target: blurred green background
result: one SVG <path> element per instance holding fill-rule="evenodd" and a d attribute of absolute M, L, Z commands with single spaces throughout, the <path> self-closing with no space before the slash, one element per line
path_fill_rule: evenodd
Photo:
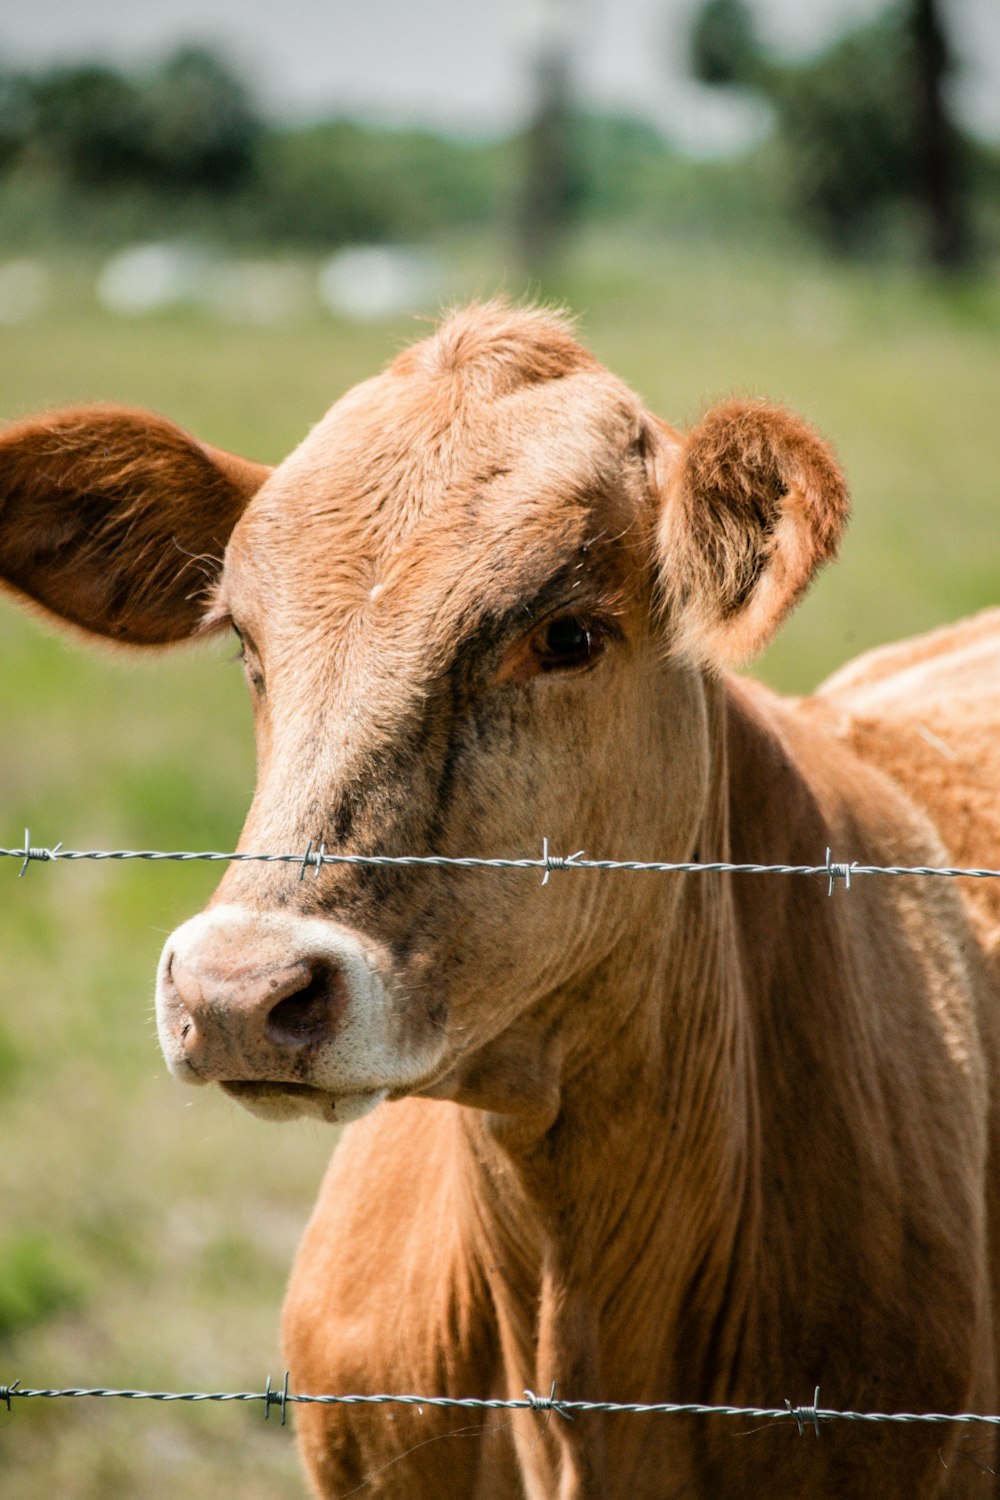
<path fill-rule="evenodd" d="M 962 138 L 961 254 L 945 254 L 890 120 L 883 181 L 847 210 L 803 202 L 794 136 L 780 111 L 770 135 L 735 159 L 694 163 L 640 122 L 574 113 L 557 89 L 522 136 L 484 144 L 336 119 L 290 129 L 268 121 L 220 59 L 188 53 L 142 76 L 6 75 L 0 130 L 0 418 L 62 403 L 105 398 L 161 410 L 211 443 L 276 462 L 343 390 L 382 366 L 440 304 L 502 289 L 564 302 L 579 314 L 582 337 L 664 417 L 684 425 L 720 396 L 761 393 L 799 409 L 835 444 L 853 487 L 856 514 L 839 563 L 827 572 L 757 670 L 779 688 L 802 693 L 853 653 L 999 600 L 1000 326 L 995 152 Z M 276 1322 L 286 1271 L 333 1140 L 318 1124 L 267 1128 L 208 1091 L 192 1094 L 169 1083 L 159 1058 L 152 1014 L 153 971 L 164 936 L 211 893 L 217 871 L 172 865 L 33 865 L 20 881 L 15 861 L 1 861 L 0 886 L 0 1382 L 186 1389 L 258 1388 L 281 1371 Z M 0 841 L 87 847 L 233 848 L 254 779 L 248 706 L 230 643 L 140 659 L 86 650 L 4 602 L 0 615 Z M 226 1493 L 250 1499 L 302 1493 L 292 1442 L 259 1408 L 31 1402 L 0 1413 L 0 1467 L 5 1493 L 35 1500 Z M 695 63 L 722 86 L 794 94 L 794 68 L 733 44 L 733 6 L 705 6 Z M 218 88 L 203 118 L 228 126 L 208 142 L 152 125 L 155 103 L 194 81 Z M 808 66 L 837 70 L 835 47 Z M 528 221 L 542 183 L 542 223 Z M 899 27 L 905 7 L 878 24 Z"/>

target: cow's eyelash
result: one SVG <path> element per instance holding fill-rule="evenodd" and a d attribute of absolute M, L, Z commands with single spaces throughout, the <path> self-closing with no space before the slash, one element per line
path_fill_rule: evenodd
<path fill-rule="evenodd" d="M 258 651 L 251 638 L 247 638 L 230 618 L 229 624 L 239 642 L 239 649 L 233 659 L 242 665 L 249 685 L 255 694 L 263 696 L 265 679 Z"/>

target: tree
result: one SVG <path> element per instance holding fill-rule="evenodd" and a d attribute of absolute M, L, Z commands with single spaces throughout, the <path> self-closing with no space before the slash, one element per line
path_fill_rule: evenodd
<path fill-rule="evenodd" d="M 263 128 L 244 85 L 218 56 L 204 48 L 189 46 L 176 51 L 148 80 L 142 94 L 147 119 L 146 152 L 148 176 L 169 189 L 228 193 L 243 184 L 250 175 Z"/>
<path fill-rule="evenodd" d="M 913 0 L 909 22 L 914 85 L 913 152 L 914 190 L 923 207 L 928 229 L 930 259 L 940 268 L 948 270 L 963 267 L 971 257 L 971 241 L 965 195 L 967 167 L 962 139 L 948 116 L 943 90 L 951 65 L 945 30 L 936 0 Z"/>
<path fill-rule="evenodd" d="M 943 86 L 951 65 L 939 0 L 898 0 L 873 19 L 847 32 L 817 57 L 794 63 L 775 58 L 760 46 L 746 0 L 705 0 L 693 23 L 691 35 L 692 70 L 703 83 L 719 87 L 748 86 L 763 92 L 776 113 L 778 138 L 792 202 L 830 244 L 845 252 L 868 244 L 889 208 L 909 203 L 919 211 L 926 226 L 926 255 L 938 267 L 955 268 L 967 263 L 970 245 L 964 196 L 966 144 L 948 117 Z"/>
<path fill-rule="evenodd" d="M 574 120 L 570 99 L 570 56 L 573 17 L 571 0 L 533 0 L 534 40 L 530 62 L 534 100 L 533 115 L 524 139 L 524 177 L 519 207 L 518 226 L 522 255 L 527 265 L 536 270 L 543 269 L 566 230 L 582 191 L 574 157 Z"/>
<path fill-rule="evenodd" d="M 104 65 L 90 64 L 48 70 L 35 77 L 30 88 L 29 123 L 26 146 L 48 160 L 67 180 L 85 187 L 103 187 L 134 179 L 144 171 L 146 122 L 140 90 L 132 81 Z"/>
<path fill-rule="evenodd" d="M 707 0 L 693 20 L 690 41 L 692 70 L 696 78 L 708 85 L 717 86 L 753 84 L 757 80 L 762 59 L 762 50 L 752 15 L 741 0 Z"/>
<path fill-rule="evenodd" d="M 34 111 L 31 82 L 24 74 L 0 70 L 0 173 L 14 164 L 23 152 L 32 131 Z"/>
<path fill-rule="evenodd" d="M 199 48 L 183 48 L 150 75 L 127 76 L 99 63 L 53 68 L 32 77 L 8 75 L 0 81 L 0 165 L 25 153 L 50 166 L 69 184 L 85 188 L 122 188 L 140 184 L 182 192 L 229 193 L 244 183 L 252 171 L 263 127 L 242 84 L 216 55 Z"/>
<path fill-rule="evenodd" d="M 893 10 L 849 32 L 818 58 L 793 66 L 769 66 L 761 76 L 775 112 L 792 195 L 802 213 L 831 244 L 844 252 L 859 249 L 870 240 L 886 207 L 903 202 L 911 189 L 911 133 L 907 92 L 906 33 Z"/>

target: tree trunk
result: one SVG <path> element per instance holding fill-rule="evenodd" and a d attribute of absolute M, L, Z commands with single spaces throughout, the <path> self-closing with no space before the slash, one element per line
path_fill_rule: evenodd
<path fill-rule="evenodd" d="M 929 260 L 938 268 L 949 271 L 961 270 L 970 263 L 971 245 L 966 204 L 962 139 L 947 114 L 943 92 L 950 65 L 947 39 L 942 22 L 938 0 L 913 0 L 911 20 L 913 71 L 914 192 L 926 218 Z"/>
<path fill-rule="evenodd" d="M 571 147 L 570 68 L 571 16 L 567 0 L 535 0 L 535 33 L 531 64 L 534 98 L 533 116 L 525 138 L 524 175 L 517 224 L 522 257 L 527 267 L 536 274 L 545 267 L 566 231 L 573 207 L 575 176 Z"/>

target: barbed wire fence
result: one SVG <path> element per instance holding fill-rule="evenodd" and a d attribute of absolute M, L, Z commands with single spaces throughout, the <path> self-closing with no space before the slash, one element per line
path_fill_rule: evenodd
<path fill-rule="evenodd" d="M 866 1412 L 820 1407 L 818 1387 L 811 1403 L 796 1405 L 787 1399 L 781 1407 L 744 1406 L 691 1403 L 627 1403 L 565 1399 L 557 1395 L 555 1385 L 546 1397 L 527 1390 L 520 1399 L 429 1396 L 412 1394 L 315 1394 L 291 1392 L 286 1371 L 281 1385 L 274 1388 L 269 1375 L 263 1391 L 179 1392 L 98 1387 L 50 1388 L 24 1388 L 18 1380 L 0 1387 L 0 1405 L 11 1411 L 15 1400 L 38 1399 L 116 1399 L 170 1403 L 263 1403 L 265 1421 L 276 1407 L 280 1412 L 282 1425 L 286 1424 L 288 1407 L 295 1404 L 351 1407 L 397 1405 L 422 1408 L 485 1411 L 528 1411 L 572 1420 L 578 1415 L 600 1414 L 681 1417 L 717 1417 L 794 1423 L 800 1436 L 811 1430 L 819 1437 L 821 1423 L 845 1422 L 866 1424 L 1000 1426 L 1000 1415 L 969 1413 Z"/>
<path fill-rule="evenodd" d="M 504 1399 L 403 1394 L 316 1394 L 292 1392 L 287 1371 L 280 1387 L 274 1388 L 268 1375 L 263 1391 L 183 1392 L 96 1387 L 24 1388 L 19 1379 L 0 1386 L 0 1406 L 12 1413 L 15 1402 L 33 1399 L 114 1399 L 168 1403 L 262 1403 L 265 1420 L 277 1408 L 285 1425 L 289 1406 L 297 1404 L 356 1406 L 397 1405 L 424 1408 L 534 1412 L 573 1420 L 577 1415 L 606 1414 L 739 1419 L 794 1423 L 800 1436 L 810 1430 L 820 1437 L 821 1424 L 839 1422 L 871 1424 L 941 1424 L 1000 1427 L 1000 1415 L 973 1413 L 923 1413 L 858 1411 L 820 1407 L 818 1387 L 810 1404 L 795 1404 L 786 1397 L 782 1406 L 742 1406 L 687 1403 L 626 1403 L 562 1398 L 553 1386 L 547 1397 L 526 1390 L 521 1398 Z M 591 859 L 582 850 L 563 856 L 553 854 L 545 837 L 540 856 L 514 857 L 350 854 L 328 853 L 322 843 L 299 852 L 264 853 L 236 851 L 79 850 L 33 845 L 27 828 L 21 847 L 0 848 L 0 858 L 18 861 L 22 878 L 32 864 L 73 861 L 232 862 L 284 863 L 297 866 L 300 881 L 311 869 L 317 879 L 326 866 L 357 866 L 539 871 L 543 887 L 556 872 L 589 871 L 702 875 L 715 874 L 826 878 L 830 896 L 839 881 L 849 891 L 854 877 L 919 877 L 1000 879 L 1000 869 L 983 867 L 884 865 L 834 860 L 828 847 L 822 863 L 802 864 Z"/>
<path fill-rule="evenodd" d="M 709 861 L 649 861 L 588 858 L 582 849 L 566 856 L 551 854 L 547 838 L 543 838 L 541 856 L 516 857 L 350 854 L 327 852 L 323 843 L 314 848 L 311 842 L 300 852 L 116 850 L 74 850 L 64 848 L 61 842 L 49 847 L 32 845 L 28 829 L 22 847 L 0 848 L 0 857 L 21 861 L 20 876 L 24 875 L 31 864 L 71 861 L 232 862 L 280 863 L 298 865 L 301 880 L 311 868 L 317 878 L 326 866 L 354 866 L 512 870 L 537 870 L 543 873 L 543 886 L 554 872 L 581 871 L 682 874 L 780 875 L 827 878 L 831 895 L 836 882 L 842 880 L 848 890 L 854 877 L 879 876 L 891 877 L 1000 878 L 1000 869 L 984 867 L 882 865 L 834 860 L 829 847 L 821 864 L 803 864 Z"/>

